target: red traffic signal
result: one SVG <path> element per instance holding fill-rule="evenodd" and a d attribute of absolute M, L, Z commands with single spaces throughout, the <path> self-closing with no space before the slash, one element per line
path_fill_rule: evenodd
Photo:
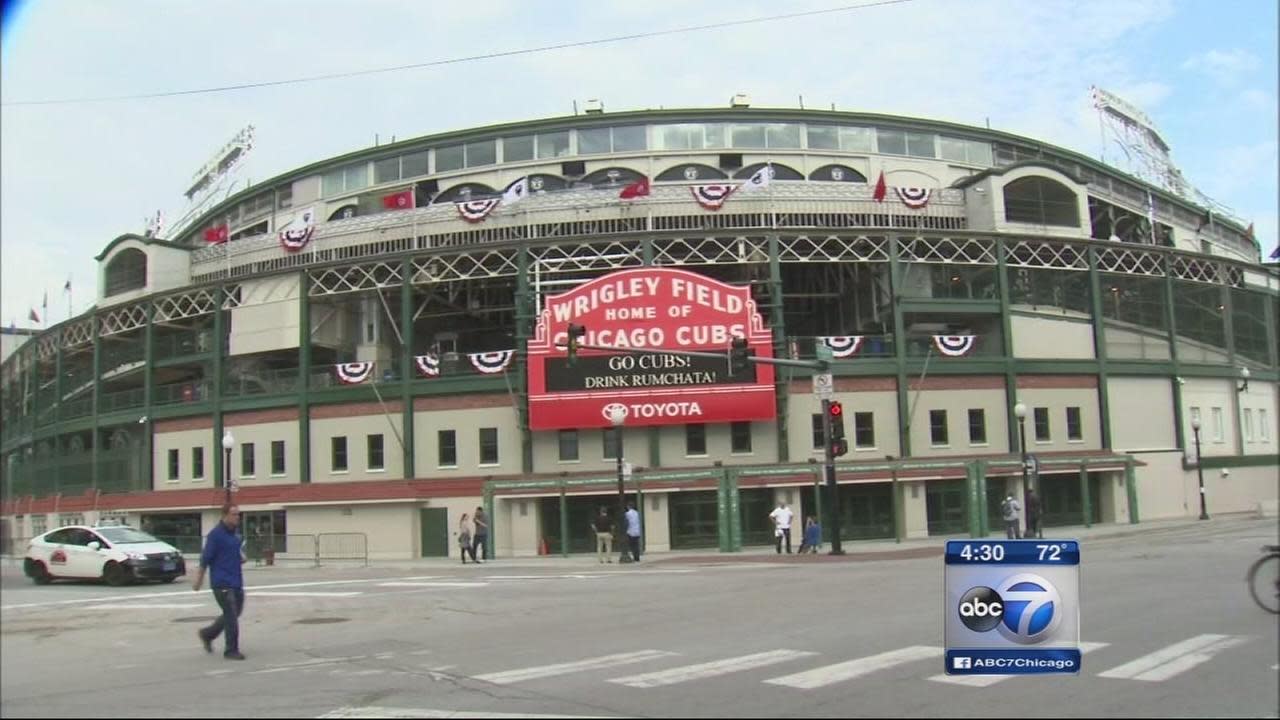
<path fill-rule="evenodd" d="M 829 406 L 829 414 L 834 418 L 838 418 L 842 417 L 843 413 L 842 403 L 837 401 L 832 401 Z"/>

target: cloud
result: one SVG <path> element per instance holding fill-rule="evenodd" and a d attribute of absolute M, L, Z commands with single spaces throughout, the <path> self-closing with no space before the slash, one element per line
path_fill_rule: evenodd
<path fill-rule="evenodd" d="M 1230 50 L 1222 50 L 1212 49 L 1193 56 L 1184 61 L 1182 65 L 1184 69 L 1205 73 L 1222 84 L 1234 84 L 1242 81 L 1246 75 L 1258 69 L 1260 65 L 1258 57 L 1246 50 L 1239 48 Z"/>

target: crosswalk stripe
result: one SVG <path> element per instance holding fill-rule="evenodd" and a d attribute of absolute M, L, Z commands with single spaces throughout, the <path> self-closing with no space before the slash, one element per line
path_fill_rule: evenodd
<path fill-rule="evenodd" d="M 651 688 L 704 679 L 767 666 L 815 655 L 815 652 L 788 650 L 783 649 L 765 652 L 692 665 L 630 677 L 610 679 L 609 682 L 636 688 Z"/>
<path fill-rule="evenodd" d="M 1216 634 L 1202 634 L 1167 647 L 1101 673 L 1099 677 L 1119 679 L 1136 679 L 1152 681 L 1164 680 L 1210 659 L 1217 652 L 1242 643 L 1246 639 Z"/>
<path fill-rule="evenodd" d="M 674 653 L 655 650 L 644 650 L 640 651 L 596 657 L 573 662 L 533 667 L 475 676 L 476 680 L 502 685 L 572 673 L 581 671 L 601 669 L 643 662 L 676 655 Z"/>
<path fill-rule="evenodd" d="M 1007 674 L 979 675 L 952 675 L 943 674 L 930 677 L 930 681 L 970 687 L 988 687 L 1014 676 Z M 1082 655 L 1108 646 L 1110 643 L 1092 642 L 1079 642 L 1079 648 Z"/>
<path fill-rule="evenodd" d="M 852 679 L 881 670 L 887 669 L 901 664 L 943 656 L 943 649 L 939 647 L 925 646 L 911 646 L 896 650 L 822 667 L 812 670 L 767 680 L 766 683 L 802 689 L 812 689 Z"/>
<path fill-rule="evenodd" d="M 377 718 L 392 719 L 429 718 L 456 718 L 461 719 L 484 718 L 588 718 L 604 716 L 541 714 L 521 713 L 505 713 L 427 709 L 413 708 L 414 709 L 370 706 L 358 708 L 354 707 L 341 708 L 319 716 L 320 718 L 337 719 L 354 719 Z"/>
<path fill-rule="evenodd" d="M 148 609 L 186 609 L 203 607 L 204 605 L 200 603 L 169 603 L 165 604 L 149 603 L 141 603 L 137 604 L 127 603 L 106 603 L 108 604 L 91 605 L 86 608 L 91 610 Z"/>
<path fill-rule="evenodd" d="M 250 597 L 254 598 L 271 597 L 354 597 L 364 593 L 360 591 L 332 592 L 316 591 L 264 591 L 250 593 Z"/>
<path fill-rule="evenodd" d="M 435 587 L 448 588 L 464 588 L 487 587 L 490 583 L 482 582 L 389 582 L 385 583 L 380 583 L 379 587 L 427 588 Z"/>

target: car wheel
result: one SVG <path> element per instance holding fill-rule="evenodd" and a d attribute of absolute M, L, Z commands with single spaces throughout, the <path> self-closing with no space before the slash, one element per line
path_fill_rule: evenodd
<path fill-rule="evenodd" d="M 127 584 L 130 579 L 128 570 L 123 566 L 115 562 L 109 562 L 105 567 L 103 573 L 103 578 L 109 585 L 118 587 Z"/>
<path fill-rule="evenodd" d="M 48 585 L 53 581 L 54 577 L 48 572 L 46 566 L 41 562 L 37 561 L 33 564 L 31 576 L 36 585 Z"/>

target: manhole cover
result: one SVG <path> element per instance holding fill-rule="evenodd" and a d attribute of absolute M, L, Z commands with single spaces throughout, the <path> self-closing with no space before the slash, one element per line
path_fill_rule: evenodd
<path fill-rule="evenodd" d="M 349 620 L 348 618 L 338 617 L 319 617 L 317 618 L 306 618 L 295 621 L 295 624 L 329 624 L 345 622 Z"/>
<path fill-rule="evenodd" d="M 176 618 L 171 622 L 182 623 L 209 623 L 213 622 L 215 618 L 211 617 L 179 617 L 181 618 Z"/>

